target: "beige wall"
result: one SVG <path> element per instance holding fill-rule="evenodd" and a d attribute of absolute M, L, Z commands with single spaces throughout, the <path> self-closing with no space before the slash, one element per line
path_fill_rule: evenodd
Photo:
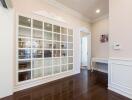
<path fill-rule="evenodd" d="M 47 20 L 52 23 L 52 21 L 56 24 L 62 25 L 63 27 L 63 25 L 67 27 L 68 27 L 72 28 L 71 27 L 75 30 L 74 33 L 75 31 L 74 39 L 75 47 L 74 45 L 75 49 L 74 54 L 75 55 L 79 57 L 75 57 L 74 61 L 78 62 L 76 63 L 75 62 L 78 72 L 80 72 L 80 67 L 77 67 L 78 66 L 81 64 L 77 64 L 80 63 L 80 55 L 81 57 L 79 50 L 80 52 L 80 28 L 84 28 L 84 27 L 88 30 L 90 31 L 91 29 L 91 25 L 88 21 L 87 23 L 86 20 L 82 18 L 82 20 L 80 17 L 78 18 L 71 14 L 71 12 L 75 13 L 75 12 L 71 10 L 70 14 L 67 9 L 66 7 L 65 9 L 65 7 L 61 9 L 61 4 L 60 7 L 53 6 L 53 5 L 47 2 L 47 0 L 25 0 L 27 1 L 23 0 L 12 0 L 13 4 L 13 6 L 17 14 L 21 14 L 26 15 L 40 19 L 44 19 L 46 22 Z M 38 12 L 36 11 L 45 11 L 51 13 L 53 13 L 58 16 L 62 17 L 65 21 L 67 23 L 62 23 L 55 21 L 52 20 L 41 16 L 35 15 L 34 16 L 34 12 Z"/>
<path fill-rule="evenodd" d="M 63 25 L 67 27 L 73 28 L 74 30 L 74 35 L 75 33 L 74 38 L 74 69 L 72 73 L 73 74 L 71 75 L 76 74 L 80 72 L 80 61 L 81 63 L 80 58 L 81 54 L 80 53 L 80 28 L 85 27 L 89 30 L 90 30 L 90 23 L 86 22 L 84 19 L 78 18 L 73 15 L 72 15 L 68 12 L 67 11 L 67 10 L 62 7 L 62 10 L 60 7 L 56 7 L 52 5 L 47 3 L 46 0 L 11 0 L 13 1 L 13 5 L 15 9 L 16 13 L 19 13 L 23 15 L 31 16 L 32 18 L 36 17 L 35 18 L 42 20 L 41 19 L 45 21 L 48 21 L 52 23 L 62 25 L 63 27 Z M 48 82 L 52 80 L 52 81 L 58 78 L 58 76 L 61 77 L 61 78 L 69 75 L 69 73 L 67 74 L 68 73 L 63 73 L 59 76 L 60 75 L 48 78 L 46 78 L 43 80 L 40 82 L 41 81 L 35 82 L 30 83 L 32 84 L 26 84 L 19 86 L 15 86 L 15 91 L 16 91 L 27 88 L 33 86 L 37 85 L 35 83 L 43 84 L 42 83 L 42 81 L 45 82 L 43 83 Z M 40 16 L 34 15 L 34 13 L 32 13 L 37 11 L 46 11 L 50 13 L 53 13 L 58 16 L 62 17 L 65 21 L 67 23 L 63 23 L 53 20 Z"/>
<path fill-rule="evenodd" d="M 132 57 L 132 44 L 131 46 L 132 40 L 132 0 L 110 0 L 110 12 L 109 17 L 110 15 L 110 57 L 115 58 L 131 59 Z M 112 48 L 113 42 L 116 42 L 120 44 L 121 48 L 120 50 L 113 50 Z"/>
<path fill-rule="evenodd" d="M 79 27 L 77 26 L 83 26 L 89 29 L 90 31 L 90 23 L 89 23 L 82 19 L 80 19 L 72 15 L 64 8 L 62 6 L 62 9 L 60 5 L 60 7 L 56 7 L 46 2 L 48 1 L 44 0 L 11 0 L 13 1 L 13 5 L 16 10 L 16 12 L 28 14 L 33 14 L 33 12 L 40 11 L 46 11 L 50 13 L 54 13 L 54 14 L 63 18 L 67 23 L 71 25 Z"/>
<path fill-rule="evenodd" d="M 108 27 L 109 21 L 108 17 L 105 18 L 96 22 L 92 24 L 92 57 L 95 57 L 108 58 L 108 54 L 109 50 L 108 51 L 109 47 L 108 49 L 109 45 L 107 41 L 107 43 L 101 43 L 100 40 L 100 35 L 105 34 L 109 34 L 109 28 L 108 30 L 109 25 Z"/>
<path fill-rule="evenodd" d="M 104 18 L 100 20 L 93 23 L 92 26 L 92 57 L 96 57 L 99 58 L 97 57 L 102 58 L 108 58 L 109 54 L 109 45 L 108 41 L 107 43 L 101 43 L 100 40 L 100 35 L 105 34 L 109 34 L 109 24 L 108 26 L 109 22 L 109 18 L 108 17 L 104 17 Z M 106 64 L 96 63 L 96 66 L 94 66 L 94 69 L 100 71 L 107 73 L 108 71 L 108 65 Z"/>
<path fill-rule="evenodd" d="M 1 13 L 0 20 L 0 25 L 2 29 L 0 31 L 1 35 L 0 38 L 0 46 L 1 44 L 0 55 L 3 57 L 1 58 L 0 59 L 0 65 L 2 66 L 0 69 L 1 76 L 0 77 L 1 84 L 0 85 L 0 98 L 11 95 L 14 91 L 15 89 L 13 85 L 14 78 L 13 74 L 15 74 L 15 61 L 16 55 L 15 57 L 16 52 L 15 43 L 14 43 L 16 39 L 15 36 L 15 28 L 13 31 L 13 26 L 15 27 L 14 21 L 14 12 L 9 10 L 5 10 L 0 4 L 0 15 Z M 42 10 L 46 11 L 45 10 L 52 13 L 53 12 L 57 15 L 63 17 L 64 19 L 67 23 L 69 25 L 76 29 L 75 33 L 76 33 L 74 41 L 78 44 L 80 43 L 79 38 L 80 40 L 79 28 L 82 27 L 87 27 L 90 31 L 90 24 L 85 21 L 75 17 L 75 16 L 70 15 L 69 13 L 63 10 L 53 6 L 49 5 L 44 1 L 46 0 L 12 0 L 13 2 L 13 7 L 15 8 L 15 12 L 18 13 L 30 15 L 32 16 L 34 11 Z M 75 68 L 75 70 L 74 74 L 77 73 L 81 72 L 80 71 L 80 68 L 79 63 L 80 65 L 79 53 L 80 53 L 79 49 L 78 49 L 80 45 L 75 45 L 74 49 L 75 48 L 76 48 L 75 55 L 76 55 L 79 57 L 75 57 L 75 61 L 79 62 L 74 64 L 76 65 L 74 66 L 79 66 Z M 60 76 L 52 77 L 55 79 L 62 77 L 61 74 Z M 65 76 L 72 75 L 73 73 L 74 72 L 66 74 L 65 75 Z M 47 82 L 52 80 L 52 78 L 48 79 L 50 80 L 46 80 L 43 82 Z M 25 88 L 25 85 L 22 87 Z M 30 85 L 29 88 L 31 85 L 30 83 Z M 37 81 L 36 83 L 38 83 Z"/>

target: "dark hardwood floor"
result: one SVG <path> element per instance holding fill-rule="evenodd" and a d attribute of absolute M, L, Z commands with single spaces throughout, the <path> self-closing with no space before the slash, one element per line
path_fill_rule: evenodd
<path fill-rule="evenodd" d="M 31 88 L 31 89 L 24 90 L 16 93 L 15 92 L 13 96 L 11 96 L 0 100 L 131 100 L 129 99 L 124 97 L 118 94 L 108 90 L 107 87 L 107 74 L 102 73 L 95 71 L 92 74 L 91 72 L 86 70 L 81 70 L 83 71 L 79 74 L 62 79 L 52 82 L 39 86 Z"/>

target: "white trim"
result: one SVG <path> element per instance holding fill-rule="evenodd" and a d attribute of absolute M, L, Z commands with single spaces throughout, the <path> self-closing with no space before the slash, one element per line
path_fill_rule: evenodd
<path fill-rule="evenodd" d="M 87 58 L 88 62 L 87 60 L 88 64 L 87 63 L 88 67 L 87 65 L 88 71 L 90 69 L 91 61 L 91 33 L 89 29 L 85 27 L 80 27 L 79 31 L 80 35 L 79 33 L 80 37 L 80 42 L 79 46 L 80 52 L 80 67 L 81 65 L 81 60 L 82 62 L 81 57 L 81 32 L 84 32 L 85 33 L 87 38 L 90 37 L 90 41 L 89 39 L 90 42 L 88 42 L 90 47 L 90 49 L 88 49 L 89 55 L 88 56 L 88 60 Z"/>
<path fill-rule="evenodd" d="M 57 8 L 69 13 L 71 15 L 77 17 L 77 18 L 85 21 L 89 23 L 91 23 L 91 20 L 84 16 L 80 13 L 68 7 L 67 7 L 64 5 L 60 3 L 55 0 L 45 0 L 47 3 Z"/>
<path fill-rule="evenodd" d="M 80 27 L 80 30 L 78 31 L 83 32 L 89 35 L 90 34 L 91 34 L 90 30 L 88 28 L 84 27 Z"/>
<path fill-rule="evenodd" d="M 119 89 L 120 87 L 117 88 L 117 86 L 114 86 L 108 85 L 108 89 L 115 92 L 120 94 L 131 99 L 132 99 L 132 95 L 127 92 L 123 90 Z"/>
<path fill-rule="evenodd" d="M 64 23 L 66 23 L 67 24 L 65 20 L 60 16 L 58 16 L 52 13 L 52 14 L 46 11 L 40 11 L 42 10 L 36 12 L 32 12 L 36 15 L 44 17 L 57 21 Z"/>
<path fill-rule="evenodd" d="M 97 68 L 93 68 L 93 70 L 101 72 L 108 74 L 108 71 Z"/>
<path fill-rule="evenodd" d="M 117 58 L 109 57 L 109 60 L 113 60 L 113 61 L 117 60 L 124 61 L 131 61 L 132 63 L 132 58 Z"/>
<path fill-rule="evenodd" d="M 45 83 L 51 82 L 56 80 L 60 79 L 73 75 L 78 74 L 80 72 L 76 73 L 78 72 L 75 73 L 72 69 L 72 71 L 66 72 L 60 74 L 54 75 L 54 77 L 51 76 L 43 78 L 44 79 L 37 80 L 30 82 L 27 84 L 27 83 L 19 85 L 16 85 L 14 89 L 14 92 L 20 91 L 26 89 L 36 86 L 41 85 Z M 75 74 L 73 74 L 73 73 L 74 73 Z"/>
<path fill-rule="evenodd" d="M 102 15 L 102 16 L 95 19 L 90 22 L 93 23 L 97 22 L 106 18 L 109 18 L 109 14 L 104 14 L 106 15 Z"/>
<path fill-rule="evenodd" d="M 132 87 L 130 85 L 132 81 L 130 80 L 124 83 L 123 80 L 124 78 L 127 79 L 131 76 L 132 76 L 132 72 L 130 72 L 132 68 L 132 59 L 116 58 L 109 58 L 109 65 L 108 69 L 109 67 L 109 73 L 108 71 L 109 75 L 109 80 L 108 89 L 109 89 L 118 93 L 132 99 Z M 126 72 L 119 75 L 119 71 L 125 72 L 126 70 Z M 120 65 L 120 68 L 118 70 L 114 68 L 117 68 L 117 66 L 119 67 Z M 116 72 L 115 74 L 116 70 L 118 74 L 116 75 L 115 76 Z M 126 77 L 121 77 L 124 76 L 123 74 L 125 74 L 125 76 Z M 129 70 L 129 73 L 126 73 L 128 72 L 127 70 Z M 119 81 L 118 79 L 120 79 L 120 83 Z"/>

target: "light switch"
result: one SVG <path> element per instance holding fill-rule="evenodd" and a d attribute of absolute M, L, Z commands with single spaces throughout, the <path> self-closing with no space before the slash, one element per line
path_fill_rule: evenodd
<path fill-rule="evenodd" d="M 119 43 L 117 42 L 113 42 L 113 49 L 116 50 L 120 50 L 121 48 Z"/>

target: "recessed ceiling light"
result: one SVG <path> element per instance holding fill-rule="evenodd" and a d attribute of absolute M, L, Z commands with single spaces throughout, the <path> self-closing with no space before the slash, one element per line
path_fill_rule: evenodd
<path fill-rule="evenodd" d="M 99 10 L 98 8 L 96 11 L 97 14 L 101 12 L 100 8 Z"/>

